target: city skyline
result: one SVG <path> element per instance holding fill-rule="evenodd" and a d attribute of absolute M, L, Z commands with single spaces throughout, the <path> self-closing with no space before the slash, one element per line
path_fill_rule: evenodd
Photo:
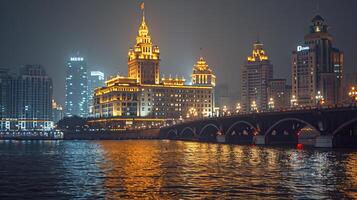
<path fill-rule="evenodd" d="M 239 95 L 240 82 L 233 78 L 240 74 L 240 68 L 244 63 L 245 58 L 249 53 L 251 44 L 259 34 L 260 39 L 264 44 L 274 65 L 275 77 L 286 78 L 290 83 L 290 70 L 291 52 L 299 45 L 303 43 L 301 38 L 307 32 L 310 21 L 316 13 L 316 1 L 280 2 L 278 8 L 272 8 L 270 3 L 260 2 L 260 4 L 244 2 L 226 1 L 222 3 L 214 1 L 177 2 L 153 1 L 146 1 L 148 23 L 157 43 L 162 51 L 162 75 L 176 74 L 188 77 L 198 56 L 202 53 L 215 70 L 220 84 L 230 84 L 230 90 Z M 106 74 L 126 74 L 126 54 L 128 47 L 132 46 L 140 14 L 137 7 L 140 1 L 120 2 L 109 1 L 105 4 L 93 1 L 87 1 L 83 5 L 78 2 L 50 3 L 39 4 L 43 1 L 32 1 L 28 10 L 27 3 L 16 6 L 16 1 L 3 1 L 0 9 L 9 8 L 2 12 L 3 18 L 6 22 L 4 32 L 2 32 L 0 52 L 2 56 L 0 63 L 1 67 L 7 67 L 11 68 L 26 64 L 40 64 L 44 66 L 49 75 L 53 78 L 55 99 L 64 106 L 64 90 L 65 65 L 66 61 L 73 53 L 78 51 L 87 59 L 91 66 L 104 66 L 100 69 L 88 69 L 102 71 Z M 351 42 L 344 41 L 343 38 L 353 38 L 357 30 L 348 24 L 354 24 L 352 7 L 353 2 L 339 3 L 331 1 L 320 2 L 319 12 L 331 27 L 331 32 L 335 39 L 333 43 L 345 52 L 345 73 L 356 71 L 354 65 L 357 61 L 356 53 Z M 65 9 L 71 10 L 75 6 L 78 10 L 77 14 L 71 12 L 67 17 L 60 13 Z M 11 11 L 23 11 L 20 15 L 10 20 Z M 25 19 L 26 12 L 38 11 L 33 14 L 34 19 Z M 83 9 L 93 10 L 89 19 L 86 12 L 78 12 Z M 282 13 L 289 13 L 289 20 L 281 19 Z M 197 9 L 203 6 L 208 9 L 198 13 Z M 44 19 L 40 16 L 51 13 L 49 19 Z M 53 39 L 41 35 L 52 33 Z M 269 12 L 275 9 L 280 10 L 280 14 Z M 60 19 L 60 16 L 73 19 L 69 21 Z M 331 12 L 332 9 L 343 10 L 346 12 Z M 14 36 L 20 36 L 18 42 L 14 43 Z M 54 12 L 50 12 L 58 5 L 60 10 Z M 42 24 L 46 24 L 46 28 L 39 28 Z M 248 11 L 244 11 L 243 7 L 249 7 Z M 281 12 L 288 9 L 292 12 Z M 74 34 L 68 35 L 72 29 Z M 93 39 L 98 40 L 92 44 Z M 228 44 L 233 41 L 233 46 Z"/>

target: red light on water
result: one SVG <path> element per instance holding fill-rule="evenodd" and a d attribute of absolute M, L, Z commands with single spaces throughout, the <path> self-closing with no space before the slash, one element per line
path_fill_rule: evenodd
<path fill-rule="evenodd" d="M 297 143 L 297 149 L 303 149 L 303 144 L 299 143 L 298 145 Z"/>

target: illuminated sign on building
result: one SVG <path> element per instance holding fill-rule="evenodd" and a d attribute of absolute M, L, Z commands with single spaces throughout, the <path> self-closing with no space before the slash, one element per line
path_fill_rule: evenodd
<path fill-rule="evenodd" d="M 84 60 L 83 57 L 72 57 L 71 56 L 70 61 L 83 61 Z"/>
<path fill-rule="evenodd" d="M 309 50 L 309 46 L 297 46 L 297 50 L 298 52 L 302 51 Z"/>

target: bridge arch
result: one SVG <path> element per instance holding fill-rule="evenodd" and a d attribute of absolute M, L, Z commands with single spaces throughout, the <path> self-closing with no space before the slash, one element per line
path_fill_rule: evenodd
<path fill-rule="evenodd" d="M 266 144 L 271 144 L 275 145 L 279 144 L 286 145 L 294 145 L 300 143 L 307 145 L 314 145 L 316 139 L 321 133 L 317 128 L 310 123 L 304 120 L 297 118 L 284 118 L 274 123 L 264 134 Z M 297 122 L 301 124 L 303 125 L 298 127 L 294 127 L 294 123 L 292 127 L 291 128 L 290 124 L 286 124 L 285 122 L 291 122 L 295 123 Z M 309 128 L 303 131 L 301 131 L 304 127 L 308 127 Z M 284 127 L 278 126 L 280 125 L 285 125 Z M 282 133 L 279 133 L 279 128 Z"/>
<path fill-rule="evenodd" d="M 254 139 L 254 135 L 257 133 L 257 129 L 252 123 L 245 121 L 238 121 L 234 123 L 228 128 L 228 129 L 225 134 L 226 136 L 226 141 L 230 143 L 239 144 L 252 144 Z M 245 125 L 243 126 L 238 126 L 240 125 Z M 238 132 L 238 133 L 235 132 L 239 131 Z"/>
<path fill-rule="evenodd" d="M 332 138 L 333 146 L 336 147 L 357 147 L 357 135 L 356 131 L 357 127 L 357 124 L 354 124 L 357 122 L 357 118 L 355 118 L 353 119 L 348 121 L 339 126 L 338 128 L 334 130 L 332 134 Z M 351 125 L 353 126 L 348 129 L 344 129 L 347 128 Z M 345 130 L 347 131 L 342 131 Z"/>
<path fill-rule="evenodd" d="M 191 132 L 194 137 L 196 134 L 193 128 L 189 127 L 184 127 L 186 128 L 182 129 L 179 135 L 180 136 L 181 136 L 186 132 L 184 131 L 189 130 L 190 132 L 190 134 Z"/>
<path fill-rule="evenodd" d="M 171 129 L 167 132 L 166 137 L 168 138 L 172 138 L 169 136 L 177 137 L 178 136 L 177 131 L 178 133 L 177 129 Z"/>
<path fill-rule="evenodd" d="M 344 123 L 337 128 L 332 134 L 334 136 L 340 131 L 344 128 L 351 124 L 355 122 L 357 122 L 357 118 L 350 120 Z"/>
<path fill-rule="evenodd" d="M 265 133 L 264 135 L 265 137 L 278 125 L 284 122 L 289 121 L 296 121 L 304 124 L 307 125 L 320 133 L 320 131 L 318 129 L 308 122 L 307 122 L 304 120 L 297 118 L 284 118 L 286 119 L 282 119 L 278 121 L 271 126 L 270 127 Z"/>
<path fill-rule="evenodd" d="M 214 124 L 212 123 L 208 123 L 210 124 L 207 124 L 203 127 L 201 129 L 198 135 L 201 136 L 203 132 L 206 128 L 211 127 L 209 126 L 213 127 L 218 131 L 220 131 L 220 128 Z"/>
<path fill-rule="evenodd" d="M 228 128 L 227 132 L 226 130 L 226 135 L 230 134 L 230 132 L 236 125 L 240 124 L 244 124 L 248 125 L 248 126 L 256 131 L 257 130 L 253 124 L 249 122 L 245 121 L 238 121 L 234 123 Z"/>

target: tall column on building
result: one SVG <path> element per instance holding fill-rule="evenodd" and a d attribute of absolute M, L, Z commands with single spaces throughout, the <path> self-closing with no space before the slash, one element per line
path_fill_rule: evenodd
<path fill-rule="evenodd" d="M 66 76 L 66 92 L 65 111 L 66 109 L 65 116 L 72 116 L 76 115 L 80 117 L 87 117 L 88 109 L 88 85 L 87 67 L 86 62 L 83 57 L 75 56 L 77 57 L 71 57 L 67 63 Z"/>
<path fill-rule="evenodd" d="M 242 86 L 241 87 L 241 94 L 242 108 L 245 112 L 265 110 L 268 108 L 268 97 L 267 93 L 268 81 L 273 78 L 273 66 L 268 58 L 267 54 L 263 48 L 263 43 L 256 41 L 253 46 L 252 55 L 247 57 L 246 63 L 242 66 L 241 71 Z"/>
<path fill-rule="evenodd" d="M 160 80 L 160 70 L 159 66 L 160 58 L 160 54 L 158 46 L 153 45 L 151 38 L 149 34 L 149 30 L 145 20 L 144 7 L 142 3 L 141 7 L 142 11 L 142 20 L 141 24 L 139 28 L 138 35 L 136 38 L 136 43 L 134 47 L 129 49 L 128 56 L 128 76 L 131 78 L 135 78 L 139 84 L 159 84 Z"/>
<path fill-rule="evenodd" d="M 328 31 L 328 27 L 323 19 L 320 15 L 316 15 L 311 22 L 309 34 L 305 35 L 304 40 L 304 45 L 299 45 L 292 53 L 292 94 L 297 100 L 297 104 L 301 106 L 314 106 L 317 102 L 316 95 L 321 94 L 324 100 L 325 104 L 336 104 L 341 100 L 342 94 L 341 94 L 343 62 L 343 53 L 339 50 L 333 47 L 332 43 L 333 39 Z"/>

